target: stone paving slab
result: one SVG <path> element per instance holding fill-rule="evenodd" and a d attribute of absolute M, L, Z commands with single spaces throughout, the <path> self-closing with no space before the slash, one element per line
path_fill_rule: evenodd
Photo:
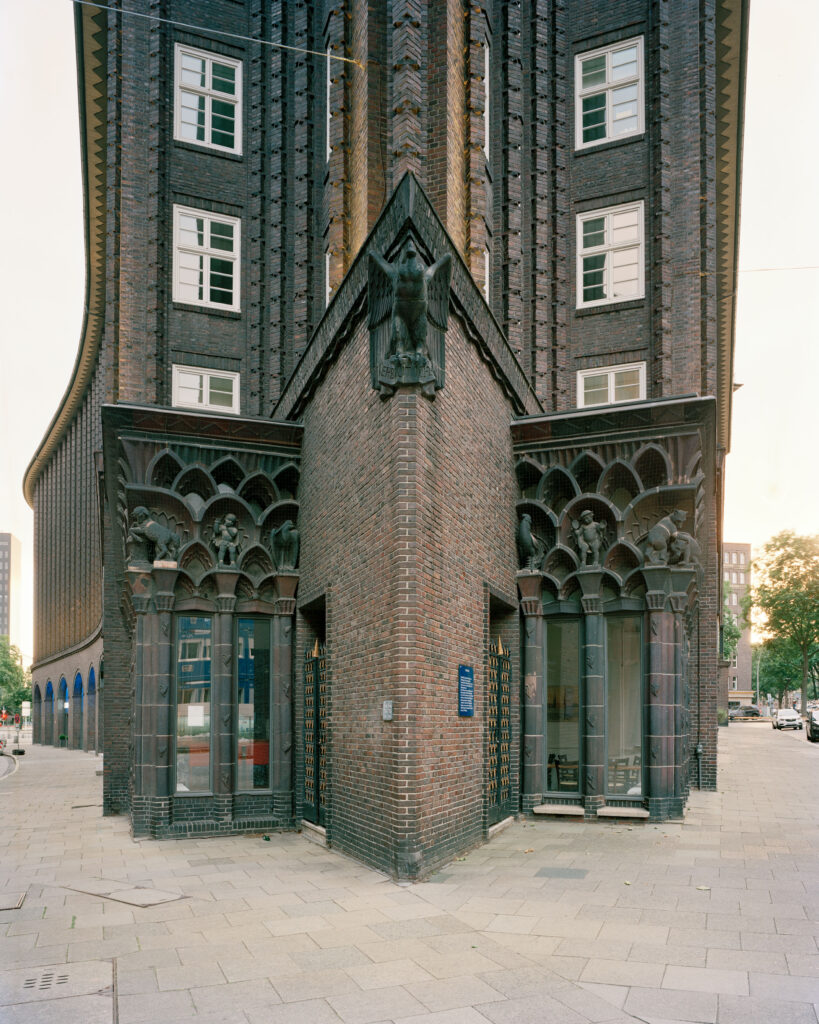
<path fill-rule="evenodd" d="M 11 1024 L 111 1022 L 194 1021 L 198 1024 L 528 1024 L 764 1024 L 816 1024 L 819 998 L 819 926 L 815 894 L 819 885 L 819 811 L 798 795 L 819 782 L 819 750 L 767 731 L 721 730 L 719 793 L 692 793 L 684 820 L 657 825 L 616 821 L 590 824 L 557 819 L 517 822 L 425 883 L 407 887 L 297 834 L 134 843 L 125 818 L 100 818 L 100 758 L 79 752 L 31 747 L 14 774 L 0 781 L 0 903 L 18 907 L 0 911 L 0 1021 Z M 46 969 L 74 979 L 56 998 L 21 1001 L 20 986 Z"/>

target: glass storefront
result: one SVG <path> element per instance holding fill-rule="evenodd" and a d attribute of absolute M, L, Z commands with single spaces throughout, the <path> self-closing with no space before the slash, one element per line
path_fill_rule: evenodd
<path fill-rule="evenodd" d="M 240 618 L 238 622 L 237 653 L 238 712 L 237 717 L 237 791 L 244 791 L 270 788 L 270 775 L 271 673 L 271 623 L 270 619 Z"/>
<path fill-rule="evenodd" d="M 212 622 L 209 616 L 182 616 L 177 617 L 176 660 L 176 791 L 180 793 L 191 792 L 209 792 L 211 788 L 211 686 Z"/>
<path fill-rule="evenodd" d="M 636 615 L 607 617 L 607 755 L 606 792 L 611 795 L 637 797 L 642 795 L 642 726 L 641 617 Z"/>
<path fill-rule="evenodd" d="M 556 621 L 546 623 L 546 732 L 548 763 L 547 768 L 547 791 L 577 793 L 580 788 L 580 625 L 578 620 Z"/>

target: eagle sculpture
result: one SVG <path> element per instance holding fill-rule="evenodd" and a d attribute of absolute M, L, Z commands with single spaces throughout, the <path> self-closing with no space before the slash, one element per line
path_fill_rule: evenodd
<path fill-rule="evenodd" d="M 436 390 L 444 385 L 444 339 L 447 324 L 451 270 L 451 256 L 446 254 L 429 267 L 424 266 L 412 241 L 405 248 L 403 258 L 391 264 L 377 254 L 369 254 L 368 294 L 372 381 L 382 398 L 389 398 L 400 384 L 420 384 L 422 392 L 427 398 L 434 398 Z"/>

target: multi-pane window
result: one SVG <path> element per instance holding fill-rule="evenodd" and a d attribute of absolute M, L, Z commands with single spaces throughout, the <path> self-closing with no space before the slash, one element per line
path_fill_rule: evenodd
<path fill-rule="evenodd" d="M 201 51 L 177 44 L 175 68 L 175 139 L 238 154 L 241 150 L 241 63 L 223 56 Z"/>
<path fill-rule="evenodd" d="M 643 201 L 636 203 L 578 214 L 577 219 L 577 308 L 596 306 L 644 297 L 643 214 Z"/>
<path fill-rule="evenodd" d="M 173 405 L 218 412 L 239 413 L 239 374 L 181 365 L 173 365 Z"/>
<path fill-rule="evenodd" d="M 576 143 L 578 149 L 643 133 L 643 48 L 642 37 L 611 46 L 578 55 L 575 59 Z"/>
<path fill-rule="evenodd" d="M 631 615 L 607 618 L 606 648 L 607 669 L 606 692 L 607 708 L 606 723 L 607 757 L 606 791 L 610 794 L 624 796 L 640 796 L 642 792 L 642 705 L 641 632 L 640 617 Z"/>
<path fill-rule="evenodd" d="M 580 623 L 576 620 L 555 620 L 546 622 L 547 655 L 546 660 L 546 729 L 547 763 L 546 788 L 548 792 L 577 792 L 581 790 L 581 754 L 580 661 Z"/>
<path fill-rule="evenodd" d="M 239 310 L 240 223 L 238 219 L 174 205 L 174 264 L 173 297 L 175 301 L 215 308 Z"/>
<path fill-rule="evenodd" d="M 583 407 L 641 400 L 645 398 L 645 362 L 592 369 L 579 371 L 577 375 L 577 384 L 578 406 Z"/>

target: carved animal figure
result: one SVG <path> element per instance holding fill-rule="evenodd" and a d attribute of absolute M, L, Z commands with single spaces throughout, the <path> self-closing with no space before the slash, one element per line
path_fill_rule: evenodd
<path fill-rule="evenodd" d="M 240 549 L 238 539 L 239 532 L 236 515 L 228 512 L 222 519 L 218 519 L 214 525 L 212 545 L 217 551 L 218 565 L 235 567 Z"/>
<path fill-rule="evenodd" d="M 578 520 L 572 520 L 572 533 L 580 554 L 580 566 L 595 565 L 600 565 L 600 554 L 603 543 L 606 528 L 604 523 L 595 522 L 593 512 L 587 509 L 582 512 Z"/>
<path fill-rule="evenodd" d="M 686 511 L 676 508 L 669 515 L 664 517 L 648 531 L 645 546 L 645 559 L 650 564 L 684 564 L 689 562 L 693 554 L 698 553 L 699 547 L 693 537 L 679 529 L 686 518 Z"/>
<path fill-rule="evenodd" d="M 428 397 L 435 397 L 435 368 L 442 369 L 443 335 L 447 325 L 451 256 L 447 253 L 427 269 L 419 259 L 414 244 L 410 241 L 405 251 L 403 261 L 390 264 L 379 255 L 371 253 L 369 257 L 369 322 L 376 374 L 376 384 L 384 398 L 395 392 L 395 383 L 421 383 L 423 393 Z M 433 326 L 436 343 L 432 352 L 428 343 L 428 324 Z"/>
<path fill-rule="evenodd" d="M 154 561 L 161 561 L 165 560 L 176 561 L 181 544 L 180 538 L 172 531 L 154 519 L 148 509 L 142 506 L 137 506 L 133 511 L 128 536 L 128 541 L 152 544 L 154 551 Z"/>
<path fill-rule="evenodd" d="M 541 539 L 532 531 L 532 521 L 530 513 L 523 513 L 520 519 L 517 534 L 517 545 L 520 562 L 526 570 L 535 570 L 539 565 L 545 552 L 545 546 Z"/>
<path fill-rule="evenodd" d="M 277 528 L 271 531 L 270 538 L 270 545 L 274 561 L 278 570 L 295 570 L 298 564 L 300 540 L 299 532 L 291 520 L 287 520 Z"/>

